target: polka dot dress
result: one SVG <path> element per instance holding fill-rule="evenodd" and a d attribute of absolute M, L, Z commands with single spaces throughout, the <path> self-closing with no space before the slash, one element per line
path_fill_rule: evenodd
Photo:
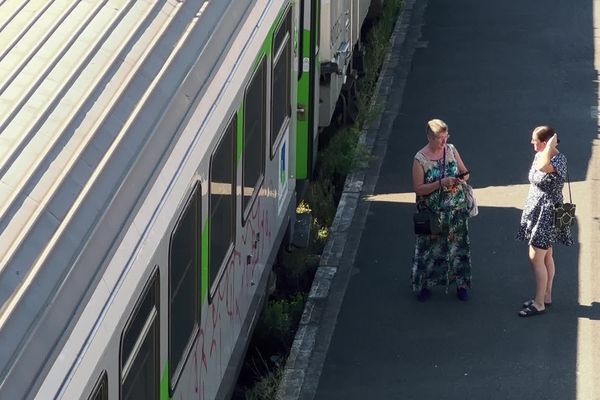
<path fill-rule="evenodd" d="M 556 172 L 550 173 L 545 173 L 534 168 L 535 162 L 542 153 L 536 153 L 529 174 L 530 186 L 528 196 L 523 211 L 516 239 L 527 241 L 529 245 L 542 249 L 547 249 L 557 242 L 567 245 L 573 244 L 570 228 L 559 230 L 554 227 L 554 204 L 563 202 L 562 190 L 567 176 L 567 160 L 565 154 L 559 153 L 550 160 Z"/>

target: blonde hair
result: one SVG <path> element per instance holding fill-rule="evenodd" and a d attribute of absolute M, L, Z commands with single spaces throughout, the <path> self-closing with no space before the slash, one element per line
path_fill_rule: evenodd
<path fill-rule="evenodd" d="M 426 132 L 428 136 L 433 136 L 437 137 L 441 134 L 448 131 L 448 127 L 446 123 L 440 119 L 433 119 L 427 122 Z"/>

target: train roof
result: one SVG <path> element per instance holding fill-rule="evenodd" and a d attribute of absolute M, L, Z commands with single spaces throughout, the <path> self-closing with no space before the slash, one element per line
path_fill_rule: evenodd
<path fill-rule="evenodd" d="M 203 92 L 253 0 L 186 1 L 182 0 L 56 0 L 52 1 L 4 0 L 0 5 L 0 398 L 18 398 L 31 396 L 42 375 L 54 359 L 101 274 L 123 231 L 127 227 Z"/>

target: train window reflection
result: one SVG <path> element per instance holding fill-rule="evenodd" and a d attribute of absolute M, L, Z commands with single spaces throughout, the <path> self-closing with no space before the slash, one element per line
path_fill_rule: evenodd
<path fill-rule="evenodd" d="M 235 232 L 235 182 L 236 138 L 236 116 L 234 115 L 227 128 L 211 159 L 210 172 L 210 195 L 209 212 L 210 216 L 209 227 L 210 236 L 209 253 L 209 286 L 211 292 L 219 274 L 220 268 L 233 245 Z"/>
<path fill-rule="evenodd" d="M 282 133 L 285 120 L 291 117 L 291 104 L 290 100 L 291 92 L 291 27 L 292 23 L 291 16 L 291 9 L 289 9 L 275 35 L 273 53 L 274 55 L 272 81 L 271 88 L 272 97 L 271 101 L 272 105 L 271 124 L 271 160 L 275 153 L 274 148 L 278 139 Z"/>
<path fill-rule="evenodd" d="M 88 400 L 108 400 L 108 383 L 107 374 L 104 370 L 101 376 L 95 386 Z"/>
<path fill-rule="evenodd" d="M 244 102 L 245 106 L 244 121 L 243 179 L 243 204 L 242 209 L 246 214 L 248 206 L 251 201 L 252 197 L 258 190 L 264 174 L 265 162 L 266 107 L 266 58 L 262 59 L 250 83 L 246 92 Z"/>
<path fill-rule="evenodd" d="M 179 221 L 176 226 L 171 238 L 169 253 L 169 356 L 171 390 L 173 391 L 177 383 L 177 379 L 183 367 L 186 356 L 190 349 L 199 324 L 199 293 L 200 281 L 199 277 L 200 261 L 200 216 L 201 212 L 200 201 L 201 196 L 199 186 L 196 186 Z"/>
<path fill-rule="evenodd" d="M 121 398 L 125 400 L 134 399 L 159 399 L 159 283 L 157 270 L 146 287 L 131 316 L 122 335 L 121 342 L 120 372 L 121 382 Z"/>

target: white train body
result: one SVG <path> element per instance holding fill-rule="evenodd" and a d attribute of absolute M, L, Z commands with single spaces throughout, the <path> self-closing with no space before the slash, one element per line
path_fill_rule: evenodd
<path fill-rule="evenodd" d="M 88 398 L 99 381 L 98 393 L 113 398 L 167 397 L 208 399 L 223 396 L 235 378 L 241 356 L 263 293 L 270 259 L 277 250 L 295 204 L 294 153 L 295 123 L 291 108 L 295 96 L 293 32 L 297 11 L 288 0 L 207 2 L 148 1 L 56 2 L 41 9 L 31 4 L 4 11 L 22 39 L 6 49 L 4 60 L 18 66 L 4 76 L 3 186 L 2 277 L 2 398 Z M 266 123 L 276 112 L 268 106 L 263 119 L 263 150 L 264 170 L 256 172 L 250 186 L 243 187 L 246 149 L 240 127 L 247 106 L 244 97 L 258 65 L 262 67 L 259 85 L 266 105 L 278 100 L 285 110 L 276 125 Z M 170 304 L 180 304 L 179 292 L 196 298 L 199 310 L 189 321 L 187 332 L 170 331 L 170 325 L 186 308 L 173 309 Z M 285 64 L 278 83 L 288 87 L 283 98 L 270 90 L 276 55 Z M 267 48 L 279 20 L 288 25 L 279 39 L 285 49 L 278 56 Z M 19 126 L 32 112 L 45 120 L 43 125 Z M 173 238 L 180 223 L 184 232 L 194 232 L 192 239 Z M 26 47 L 29 55 L 16 51 Z M 232 239 L 216 241 L 218 235 Z M 29 25 L 18 22 L 29 17 Z M 37 48 L 34 39 L 44 43 Z"/>
<path fill-rule="evenodd" d="M 229 397 L 264 297 L 273 260 L 288 229 L 296 206 L 297 168 L 306 180 L 313 165 L 319 112 L 319 49 L 316 33 L 325 17 L 331 26 L 321 26 L 321 57 L 331 58 L 342 42 L 356 43 L 370 1 L 348 0 L 322 1 L 319 21 L 318 0 L 56 0 L 52 1 L 8 0 L 0 3 L 0 399 L 212 399 Z M 334 106 L 344 76 L 336 76 L 325 95 Z"/>

